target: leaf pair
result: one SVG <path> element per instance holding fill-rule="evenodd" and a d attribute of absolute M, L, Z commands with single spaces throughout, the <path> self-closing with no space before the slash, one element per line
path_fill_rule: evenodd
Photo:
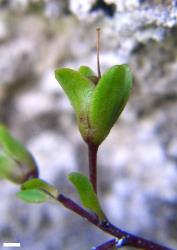
<path fill-rule="evenodd" d="M 52 199 L 57 199 L 58 195 L 58 192 L 56 188 L 44 181 L 40 179 L 35 178 L 25 182 L 21 187 L 21 189 L 18 193 L 17 191 L 17 197 L 28 203 L 41 203 L 46 202 Z"/>
<path fill-rule="evenodd" d="M 130 71 L 128 65 L 116 65 L 108 69 L 99 80 L 94 73 L 89 67 L 85 66 L 80 67 L 79 72 L 68 68 L 63 68 L 55 70 L 55 76 L 58 81 L 61 85 L 73 106 L 75 111 L 80 132 L 84 140 L 88 143 L 92 143 L 98 146 L 103 141 L 118 118 L 124 108 L 129 97 L 132 83 L 132 79 Z"/>
<path fill-rule="evenodd" d="M 44 181 L 40 179 L 35 178 L 25 182 L 21 187 L 21 191 L 17 192 L 17 197 L 24 201 L 28 203 L 41 203 L 49 201 L 52 199 L 57 200 L 57 198 L 59 194 L 56 188 Z M 93 189 L 92 185 L 86 176 L 82 175 L 83 174 L 72 172 L 68 177 L 68 178 L 72 183 L 75 187 L 77 191 L 79 194 L 83 206 L 89 209 L 93 212 L 97 214 L 101 221 L 105 220 L 105 216 L 103 212 L 99 203 L 99 201 Z"/>
<path fill-rule="evenodd" d="M 4 126 L 0 124 L 0 177 L 3 178 L 8 179 L 18 184 L 22 183 L 29 178 L 38 176 L 38 170 L 35 162 L 32 156 L 24 146 L 17 140 L 12 136 Z"/>

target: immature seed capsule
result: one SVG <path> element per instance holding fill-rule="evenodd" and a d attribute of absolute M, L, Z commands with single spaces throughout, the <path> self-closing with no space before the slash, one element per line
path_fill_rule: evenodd
<path fill-rule="evenodd" d="M 18 184 L 22 184 L 22 183 L 31 178 L 38 177 L 38 169 L 36 164 L 32 156 L 22 144 L 14 138 L 11 135 L 6 128 L 2 125 L 0 125 L 0 177 L 8 179 L 13 182 Z"/>
<path fill-rule="evenodd" d="M 79 128 L 81 134 L 83 138 L 87 143 L 91 143 L 95 145 L 99 146 L 109 133 L 110 130 L 120 115 L 126 104 L 129 96 L 132 84 L 132 79 L 130 70 L 128 65 L 116 65 L 108 69 L 102 76 L 99 80 L 96 85 L 92 80 L 95 75 L 89 67 L 83 66 L 80 67 L 79 72 L 71 69 L 66 68 L 56 69 L 55 74 L 56 78 L 63 88 L 75 110 L 76 115 Z"/>

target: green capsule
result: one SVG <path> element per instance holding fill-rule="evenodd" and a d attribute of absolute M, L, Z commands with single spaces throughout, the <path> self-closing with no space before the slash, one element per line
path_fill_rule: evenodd
<path fill-rule="evenodd" d="M 128 65 L 124 64 L 125 65 L 116 65 L 108 69 L 98 81 L 98 79 L 90 68 L 86 66 L 80 66 L 79 72 L 69 69 L 64 68 L 55 70 L 55 74 L 56 78 L 60 83 L 71 102 L 75 110 L 79 129 L 83 138 L 87 143 L 91 143 L 95 145 L 99 146 L 109 133 L 110 130 L 120 115 L 126 104 L 129 97 L 132 85 L 132 78 L 130 70 Z"/>
<path fill-rule="evenodd" d="M 32 156 L 24 146 L 10 134 L 6 128 L 2 125 L 0 125 L 0 177 L 8 179 L 18 184 L 22 183 L 28 179 L 39 176 L 38 175 L 38 171 L 37 166 Z"/>

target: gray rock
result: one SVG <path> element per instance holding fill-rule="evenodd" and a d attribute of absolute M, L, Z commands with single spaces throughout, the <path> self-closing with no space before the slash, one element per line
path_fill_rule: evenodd
<path fill-rule="evenodd" d="M 67 1 L 49 0 L 51 1 L 44 1 L 45 3 L 45 7 L 43 8 L 45 8 L 44 12 L 47 17 L 52 19 L 57 18 L 62 15 L 67 11 Z"/>
<path fill-rule="evenodd" d="M 0 49 L 1 58 L 0 59 L 0 71 L 1 85 L 13 84 L 19 82 L 20 82 L 25 78 L 29 76 L 33 68 L 34 60 L 34 52 L 33 54 L 34 45 L 28 39 L 22 38 L 24 39 L 19 39 L 9 44 L 7 47 L 2 45 Z"/>
<path fill-rule="evenodd" d="M 9 28 L 7 22 L 6 22 L 2 19 L 0 19 L 0 43 L 4 43 L 3 42 L 7 41 L 10 36 Z"/>

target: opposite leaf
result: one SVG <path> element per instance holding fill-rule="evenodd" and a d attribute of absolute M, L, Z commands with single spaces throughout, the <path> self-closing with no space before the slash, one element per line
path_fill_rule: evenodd
<path fill-rule="evenodd" d="M 26 190 L 22 190 L 18 192 L 17 192 L 16 196 L 22 200 L 28 203 L 40 203 L 47 202 L 49 199 L 49 195 L 42 191 L 38 189 L 28 189 Z"/>
<path fill-rule="evenodd" d="M 77 121 L 79 125 L 80 132 L 84 139 L 87 138 L 89 128 L 88 117 L 88 112 L 90 100 L 91 97 L 95 86 L 92 82 L 92 81 L 79 72 L 76 71 L 68 68 L 63 68 L 55 70 L 55 76 L 58 81 L 64 90 L 74 108 L 76 113 Z"/>
<path fill-rule="evenodd" d="M 67 68 L 63 68 L 55 70 L 55 76 L 64 90 L 75 110 L 77 114 L 81 112 L 85 112 L 87 108 L 88 103 L 90 102 L 90 98 L 92 94 L 93 90 L 95 86 L 94 85 L 90 80 L 80 73 L 74 70 Z"/>
<path fill-rule="evenodd" d="M 44 181 L 36 178 L 37 179 L 32 179 L 27 181 L 21 186 L 21 190 L 17 193 L 17 197 L 21 199 L 26 202 L 31 203 L 40 203 L 49 201 L 52 199 L 56 200 L 58 196 L 58 192 L 56 188 Z"/>
<path fill-rule="evenodd" d="M 92 69 L 87 66 L 80 66 L 79 71 L 81 74 L 82 75 L 87 78 L 93 76 L 95 76 L 95 74 L 92 70 Z"/>
<path fill-rule="evenodd" d="M 127 102 L 130 92 L 132 85 L 132 79 L 130 70 L 128 65 L 115 65 L 106 71 L 101 78 L 98 83 L 96 87 L 92 96 L 90 105 L 89 114 L 89 119 L 91 127 L 93 128 L 92 133 L 92 143 L 99 145 L 103 141 L 118 118 L 125 106 Z"/>
<path fill-rule="evenodd" d="M 83 76 L 87 78 L 95 85 L 97 84 L 98 80 L 98 78 L 92 70 L 93 69 L 91 69 L 87 66 L 81 66 L 79 69 L 79 71 Z"/>
<path fill-rule="evenodd" d="M 101 221 L 105 220 L 105 216 L 102 210 L 98 199 L 95 192 L 94 192 L 92 184 L 90 182 L 87 177 L 79 173 L 73 172 L 68 177 L 69 181 L 70 180 L 77 190 L 80 196 L 81 201 L 83 205 L 84 206 L 89 209 L 93 212 L 97 214 Z"/>
<path fill-rule="evenodd" d="M 53 186 L 42 180 L 37 178 L 33 178 L 33 179 L 26 181 L 21 187 L 22 190 L 37 189 L 49 194 L 50 195 L 55 198 L 57 198 L 59 193 L 58 194 L 58 190 Z"/>

